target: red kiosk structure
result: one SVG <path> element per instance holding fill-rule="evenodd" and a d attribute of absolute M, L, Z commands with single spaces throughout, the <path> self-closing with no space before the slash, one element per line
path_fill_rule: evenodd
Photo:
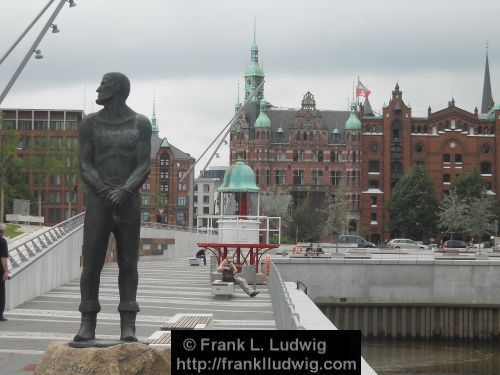
<path fill-rule="evenodd" d="M 258 273 L 260 260 L 267 251 L 280 246 L 280 239 L 281 217 L 259 216 L 260 196 L 260 189 L 256 184 L 255 173 L 245 162 L 241 154 L 239 154 L 236 161 L 225 174 L 223 184 L 218 190 L 221 194 L 219 201 L 219 209 L 220 215 L 202 215 L 197 217 L 197 225 L 198 239 L 206 239 L 206 241 L 199 241 L 198 246 L 211 252 L 216 257 L 218 265 L 231 252 L 234 257 L 236 266 L 240 273 L 243 265 L 250 265 L 255 267 L 255 272 Z"/>

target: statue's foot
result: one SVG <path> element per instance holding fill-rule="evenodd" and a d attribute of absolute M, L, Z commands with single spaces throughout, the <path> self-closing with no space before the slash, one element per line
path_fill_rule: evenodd
<path fill-rule="evenodd" d="M 82 313 L 82 317 L 80 329 L 73 339 L 75 342 L 80 341 L 86 341 L 95 339 L 96 319 L 97 313 Z"/>
<path fill-rule="evenodd" d="M 120 311 L 121 325 L 121 335 L 120 340 L 123 341 L 136 342 L 138 340 L 135 334 L 136 326 L 135 328 L 136 312 L 130 311 Z"/>

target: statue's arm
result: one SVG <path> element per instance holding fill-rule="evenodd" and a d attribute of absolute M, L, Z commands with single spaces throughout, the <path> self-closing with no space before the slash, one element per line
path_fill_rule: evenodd
<path fill-rule="evenodd" d="M 79 158 L 79 165 L 81 178 L 90 190 L 99 195 L 108 189 L 108 188 L 101 179 L 93 163 L 93 148 L 92 144 L 93 140 L 91 114 L 83 119 L 80 125 L 80 130 L 79 141 L 80 145 Z"/>
<path fill-rule="evenodd" d="M 141 115 L 137 115 L 138 122 L 139 138 L 137 146 L 135 150 L 136 154 L 136 167 L 132 172 L 122 188 L 128 192 L 134 192 L 139 190 L 143 183 L 147 180 L 150 170 L 151 137 L 152 129 L 149 119 Z"/>

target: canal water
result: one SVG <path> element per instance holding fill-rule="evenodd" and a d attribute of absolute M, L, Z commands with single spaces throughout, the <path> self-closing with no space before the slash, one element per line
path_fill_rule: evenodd
<path fill-rule="evenodd" d="M 500 374 L 500 344 L 490 343 L 429 340 L 399 340 L 367 338 L 362 338 L 362 354 L 365 359 L 379 375 L 390 374 L 403 374 L 407 375 L 416 374 L 441 375 L 476 374 L 481 375 Z"/>

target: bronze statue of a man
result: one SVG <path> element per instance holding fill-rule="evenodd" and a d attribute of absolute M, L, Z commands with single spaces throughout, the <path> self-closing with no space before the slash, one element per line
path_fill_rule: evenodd
<path fill-rule="evenodd" d="M 100 277 L 105 259 L 110 233 L 114 234 L 117 244 L 118 278 L 120 301 L 118 308 L 121 321 L 121 341 L 137 341 L 135 333 L 135 320 L 139 307 L 136 301 L 138 278 L 137 268 L 140 231 L 140 200 L 139 189 L 147 178 L 149 173 L 152 126 L 148 118 L 133 111 L 125 103 L 130 91 L 130 83 L 127 77 L 120 73 L 108 73 L 103 76 L 102 81 L 97 90 L 98 96 L 96 103 L 105 107 L 83 118 L 80 127 L 80 176 L 88 188 L 84 228 L 83 251 L 83 269 L 80 282 L 81 298 L 79 309 L 81 313 L 81 326 L 73 341 L 95 340 L 96 317 L 101 308 L 98 300 Z"/>

